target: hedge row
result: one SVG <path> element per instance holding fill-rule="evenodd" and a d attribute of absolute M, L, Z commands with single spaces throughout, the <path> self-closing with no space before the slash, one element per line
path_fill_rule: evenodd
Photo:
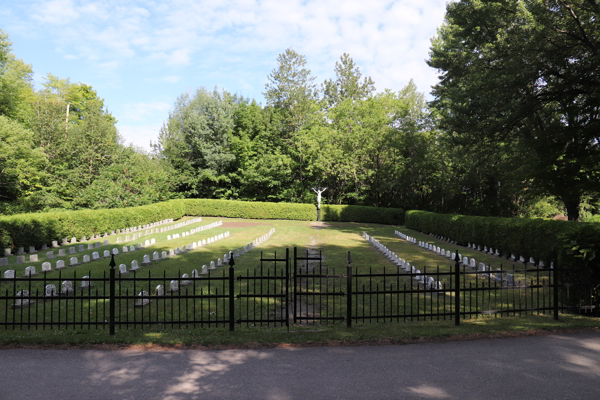
<path fill-rule="evenodd" d="M 406 212 L 405 225 L 409 228 L 423 232 L 449 237 L 460 245 L 467 245 L 473 243 L 498 249 L 502 255 L 508 257 L 512 254 L 528 259 L 532 257 L 536 260 L 543 260 L 547 263 L 554 258 L 554 248 L 560 265 L 565 266 L 575 266 L 592 267 L 595 273 L 600 273 L 600 224 L 576 222 L 534 219 L 487 217 L 441 214 L 423 211 L 411 210 Z"/>
<path fill-rule="evenodd" d="M 324 205 L 321 210 L 321 220 L 326 221 L 357 222 L 370 223 L 391 224 L 404 225 L 404 210 L 397 208 L 388 208 L 348 205 Z"/>
<path fill-rule="evenodd" d="M 237 218 L 260 219 L 301 220 L 316 220 L 316 215 L 315 206 L 310 204 L 280 203 L 256 202 L 250 202 L 226 200 L 200 199 L 187 199 L 185 200 L 178 200 L 185 204 L 186 215 L 212 216 Z"/>

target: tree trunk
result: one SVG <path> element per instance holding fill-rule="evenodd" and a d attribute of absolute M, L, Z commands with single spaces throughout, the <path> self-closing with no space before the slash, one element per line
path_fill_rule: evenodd
<path fill-rule="evenodd" d="M 567 210 L 567 214 L 569 222 L 570 221 L 579 221 L 580 219 L 580 203 L 579 199 L 575 200 L 574 199 L 570 199 L 568 200 L 563 200 L 564 203 Z"/>

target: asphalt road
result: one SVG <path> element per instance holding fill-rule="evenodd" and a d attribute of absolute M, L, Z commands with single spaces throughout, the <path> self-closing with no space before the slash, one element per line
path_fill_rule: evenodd
<path fill-rule="evenodd" d="M 600 333 L 582 333 L 549 336 L 392 346 L 297 348 L 285 349 L 206 351 L 187 350 L 177 351 L 157 351 L 39 350 L 17 349 L 0 350 L 0 400 L 25 399 L 106 399 L 117 400 L 140 399 L 263 399 L 276 400 L 301 399 L 600 399 Z"/>

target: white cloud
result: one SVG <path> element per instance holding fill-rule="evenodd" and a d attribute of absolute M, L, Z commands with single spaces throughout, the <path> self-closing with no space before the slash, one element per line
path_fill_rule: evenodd
<path fill-rule="evenodd" d="M 181 77 L 179 76 L 167 76 L 160 79 L 160 80 L 165 82 L 172 83 L 176 83 L 180 81 L 181 79 Z"/>
<path fill-rule="evenodd" d="M 141 121 L 146 120 L 150 117 L 155 118 L 158 114 L 163 115 L 166 117 L 171 106 L 164 102 L 153 101 L 155 102 L 146 102 L 128 103 L 123 106 L 123 114 L 117 119 L 129 121 Z"/>
<path fill-rule="evenodd" d="M 117 123 L 117 129 L 126 142 L 126 144 L 131 144 L 142 148 L 145 150 L 151 150 L 150 141 L 155 142 L 157 141 L 158 136 L 162 123 L 142 125 L 134 125 Z"/>
<path fill-rule="evenodd" d="M 40 22 L 55 25 L 64 25 L 71 22 L 79 17 L 79 14 L 76 10 L 73 1 L 69 0 L 51 0 L 53 1 L 42 2 L 35 5 L 33 9 L 35 10 L 32 15 L 32 18 Z"/>
<path fill-rule="evenodd" d="M 190 62 L 189 50 L 183 49 L 180 49 L 173 51 L 171 55 L 167 58 L 166 63 L 167 65 L 174 66 L 184 66 L 189 64 Z"/>

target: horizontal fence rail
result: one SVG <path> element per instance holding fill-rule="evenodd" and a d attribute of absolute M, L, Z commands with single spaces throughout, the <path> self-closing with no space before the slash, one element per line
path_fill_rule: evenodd
<path fill-rule="evenodd" d="M 116 329 L 158 329 L 221 328 L 234 330 L 236 325 L 249 328 L 272 327 L 289 327 L 290 323 L 305 324 L 345 323 L 350 328 L 353 324 L 376 323 L 409 323 L 413 321 L 453 320 L 456 324 L 465 319 L 531 315 L 550 315 L 558 320 L 559 312 L 572 312 L 598 315 L 598 289 L 575 280 L 579 270 L 558 268 L 475 270 L 458 263 L 452 266 L 406 270 L 400 267 L 357 267 L 351 265 L 351 256 L 347 267 L 335 269 L 323 265 L 320 255 L 300 256 L 294 248 L 293 265 L 289 250 L 279 257 L 261 258 L 261 265 L 254 269 L 235 272 L 233 258 L 229 264 L 201 275 L 195 269 L 190 276 L 180 274 L 176 277 L 136 272 L 121 275 L 113 268 L 97 276 L 90 273 L 82 276 L 70 271 L 45 272 L 36 276 L 0 278 L 0 329 L 66 329 L 108 329 L 112 335 Z M 573 298 L 586 298 L 585 302 L 573 302 Z"/>

